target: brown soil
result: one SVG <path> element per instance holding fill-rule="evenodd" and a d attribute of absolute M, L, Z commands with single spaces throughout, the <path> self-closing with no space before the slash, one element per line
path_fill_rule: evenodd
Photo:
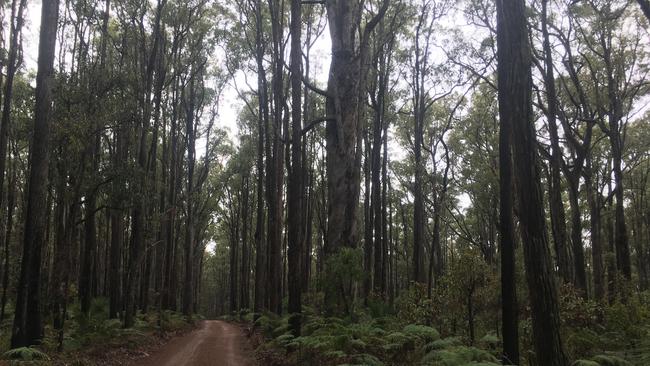
<path fill-rule="evenodd" d="M 254 366 L 255 364 L 252 350 L 243 330 L 236 325 L 222 321 L 203 321 L 198 329 L 181 337 L 173 339 L 163 347 L 148 357 L 134 360 L 131 365 L 144 366 Z"/>

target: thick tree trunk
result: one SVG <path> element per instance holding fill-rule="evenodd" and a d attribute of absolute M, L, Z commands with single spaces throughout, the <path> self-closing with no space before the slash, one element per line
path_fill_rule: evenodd
<path fill-rule="evenodd" d="M 502 118 L 500 119 L 499 140 L 499 200 L 500 204 L 499 219 L 500 252 L 501 258 L 501 295 L 502 317 L 503 351 L 502 363 L 518 366 L 520 360 L 519 351 L 518 320 L 518 305 L 516 288 L 515 237 L 513 215 L 513 197 L 512 146 L 512 118 Z M 502 97 L 499 93 L 500 100 L 505 99 L 506 95 Z"/>
<path fill-rule="evenodd" d="M 281 138 L 283 121 L 284 95 L 284 84 L 283 80 L 284 62 L 283 27 L 279 0 L 269 0 L 273 49 L 273 75 L 272 80 L 273 104 L 273 121 L 267 120 L 266 130 L 268 138 L 266 147 L 267 167 L 268 237 L 269 241 L 268 250 L 268 276 L 270 283 L 268 287 L 269 309 L 277 314 L 282 314 L 282 276 L 283 272 L 282 259 L 282 206 L 283 169 L 282 148 Z"/>
<path fill-rule="evenodd" d="M 18 284 L 16 306 L 11 343 L 12 348 L 32 345 L 40 342 L 43 335 L 40 292 L 41 288 L 41 255 L 45 240 L 47 210 L 47 186 L 48 186 L 50 119 L 51 112 L 53 67 L 59 11 L 59 0 L 43 1 L 42 7 L 39 43 L 38 70 L 36 80 L 36 95 L 34 119 L 34 131 L 30 148 L 30 173 L 28 187 L 23 253 L 20 277 Z"/>
<path fill-rule="evenodd" d="M 547 366 L 565 366 L 569 364 L 560 336 L 560 322 L 556 286 L 551 267 L 543 205 L 543 195 L 541 190 L 535 133 L 532 117 L 532 90 L 531 57 L 528 40 L 524 0 L 509 2 L 497 0 L 497 27 L 499 98 L 499 110 L 502 125 L 507 124 L 512 126 L 512 138 L 517 189 L 526 272 L 531 304 L 535 355 L 539 364 Z"/>
<path fill-rule="evenodd" d="M 377 15 L 367 24 L 362 33 L 361 40 L 351 35 L 356 34 L 363 10 L 360 1 L 336 0 L 326 0 L 325 4 L 329 21 L 332 44 L 332 58 L 328 82 L 326 112 L 328 119 L 326 126 L 326 132 L 328 208 L 328 222 L 327 241 L 325 247 L 325 258 L 332 258 L 344 247 L 357 247 L 357 208 L 360 190 L 360 161 L 361 157 L 360 134 L 364 105 L 366 65 L 369 34 L 384 15 L 388 5 L 386 1 Z M 351 284 L 337 274 L 328 272 L 327 279 L 330 284 L 326 289 L 325 300 L 325 309 L 329 314 L 349 311 L 345 299 L 351 299 Z"/>

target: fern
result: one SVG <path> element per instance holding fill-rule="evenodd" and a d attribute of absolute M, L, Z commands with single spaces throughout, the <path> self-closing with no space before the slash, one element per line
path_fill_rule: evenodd
<path fill-rule="evenodd" d="M 498 337 L 492 333 L 489 333 L 480 339 L 479 343 L 483 346 L 493 349 L 497 347 L 500 341 Z"/>
<path fill-rule="evenodd" d="M 597 362 L 589 360 L 577 360 L 571 365 L 574 366 L 600 366 Z"/>
<path fill-rule="evenodd" d="M 618 357 L 614 356 L 611 356 L 599 355 L 592 358 L 592 360 L 596 362 L 601 366 L 630 366 L 632 365 L 628 362 Z"/>
<path fill-rule="evenodd" d="M 403 332 L 407 335 L 412 337 L 416 337 L 425 342 L 429 342 L 437 340 L 441 337 L 437 330 L 431 327 L 426 326 L 422 325 L 409 324 L 403 328 Z"/>
<path fill-rule="evenodd" d="M 384 366 L 384 363 L 380 361 L 377 357 L 369 354 L 358 354 L 360 355 L 355 355 L 353 358 L 354 362 L 361 365 L 370 366 Z"/>
<path fill-rule="evenodd" d="M 438 350 L 455 346 L 462 345 L 461 337 L 449 337 L 442 339 L 436 340 L 425 345 L 423 350 L 426 352 L 430 352 L 434 350 Z"/>
<path fill-rule="evenodd" d="M 447 366 L 461 366 L 472 365 L 478 363 L 488 364 L 495 363 L 496 365 L 497 360 L 493 355 L 486 351 L 472 347 L 458 346 L 453 348 L 433 351 L 428 353 L 422 358 L 421 363 L 424 365 Z"/>
<path fill-rule="evenodd" d="M 34 361 L 36 360 L 41 361 L 46 361 L 50 359 L 48 355 L 34 348 L 28 347 L 19 347 L 21 348 L 12 349 L 8 351 L 3 354 L 2 358 L 6 360 Z"/>

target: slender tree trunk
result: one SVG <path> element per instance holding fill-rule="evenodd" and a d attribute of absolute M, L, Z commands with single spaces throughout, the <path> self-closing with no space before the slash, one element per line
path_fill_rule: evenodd
<path fill-rule="evenodd" d="M 364 174 L 364 204 L 363 208 L 364 220 L 364 232 L 363 249 L 364 253 L 363 260 L 363 268 L 365 273 L 363 286 L 364 294 L 364 299 L 365 305 L 368 305 L 367 301 L 373 286 L 373 217 L 371 202 L 371 151 L 370 142 L 368 136 L 364 133 L 363 142 L 364 140 L 364 162 L 363 166 Z"/>
<path fill-rule="evenodd" d="M 185 254 L 185 274 L 183 287 L 182 310 L 183 314 L 187 316 L 191 316 L 192 312 L 194 293 L 194 268 L 193 268 L 195 237 L 195 212 L 194 197 L 195 193 L 194 178 L 194 174 L 196 159 L 196 132 L 194 128 L 195 122 L 195 87 L 194 80 L 192 77 L 188 87 L 189 99 L 185 102 L 187 147 L 187 172 L 186 181 L 187 207 L 185 227 L 185 240 L 184 244 Z"/>
<path fill-rule="evenodd" d="M 574 283 L 577 290 L 581 293 L 583 297 L 587 298 L 587 281 L 584 254 L 584 249 L 582 243 L 582 227 L 581 212 L 579 204 L 579 176 L 575 176 L 571 173 L 567 175 L 569 184 L 569 199 L 571 210 L 571 239 L 573 251 L 574 267 L 575 279 Z"/>
<path fill-rule="evenodd" d="M 11 179 L 8 191 L 8 206 L 6 226 L 3 247 L 4 245 L 4 260 L 3 271 L 2 294 L 0 309 L 0 323 L 5 317 L 5 310 L 7 302 L 7 295 L 9 284 L 10 271 L 9 270 L 9 260 L 10 248 L 12 236 L 14 220 L 14 213 L 16 202 L 16 187 L 17 183 L 16 166 L 15 162 L 12 162 L 11 171 Z"/>
<path fill-rule="evenodd" d="M 288 311 L 291 315 L 290 324 L 293 334 L 298 337 L 301 332 L 302 303 L 301 299 L 302 285 L 302 272 L 303 232 L 303 215 L 307 213 L 303 212 L 303 184 L 304 170 L 303 172 L 302 115 L 302 44 L 301 39 L 302 21 L 301 0 L 291 0 L 291 18 L 290 22 L 291 42 L 290 67 L 291 75 L 291 115 L 292 119 L 291 132 L 291 165 L 289 174 L 288 209 L 288 291 L 289 295 L 288 304 Z"/>
<path fill-rule="evenodd" d="M 238 278 L 239 248 L 239 234 L 240 218 L 239 211 L 235 202 L 236 197 L 233 197 L 231 192 L 228 192 L 228 200 L 230 220 L 229 222 L 230 230 L 229 234 L 230 244 L 229 252 L 230 258 L 230 284 L 229 307 L 229 312 L 233 315 L 239 310 L 238 305 L 238 298 L 239 282 Z"/>
<path fill-rule="evenodd" d="M 13 0 L 11 8 L 12 9 L 10 21 L 10 41 L 7 62 L 6 80 L 4 86 L 4 94 L 2 111 L 2 115 L 0 121 L 0 243 L 4 243 L 7 241 L 4 237 L 6 231 L 2 226 L 5 222 L 4 188 L 7 159 L 7 152 L 9 131 L 11 127 L 11 114 L 13 94 L 13 84 L 16 71 L 19 66 L 18 53 L 23 51 L 20 41 L 24 19 L 23 15 L 27 0 Z M 5 257 L 5 263 L 4 272 L 8 275 L 8 257 Z M 0 319 L 4 318 L 4 311 L 3 309 Z M 12 207 L 8 207 L 7 210 L 12 210 Z M 3 80 L 0 75 L 0 82 Z"/>
<path fill-rule="evenodd" d="M 605 291 L 605 284 L 603 262 L 603 251 L 601 235 L 601 199 L 597 187 L 594 183 L 594 179 L 592 167 L 591 153 L 584 173 L 585 181 L 585 188 L 590 211 L 590 232 L 592 255 L 593 276 L 594 284 L 594 295 L 596 300 L 601 301 L 604 299 Z"/>
<path fill-rule="evenodd" d="M 264 66 L 264 52 L 262 36 L 262 26 L 261 7 L 260 0 L 256 0 L 255 5 L 255 20 L 256 32 L 255 45 L 256 49 L 255 52 L 257 67 L 257 79 L 259 106 L 258 114 L 257 169 L 257 183 L 255 246 L 256 257 L 255 270 L 254 310 L 257 317 L 265 307 L 266 291 L 267 256 L 266 255 L 267 251 L 265 239 L 266 237 L 264 224 L 265 220 L 264 207 L 264 155 L 268 143 L 268 139 L 265 144 L 266 133 L 265 128 L 268 124 L 268 104 L 266 76 Z"/>
<path fill-rule="evenodd" d="M 177 277 L 175 227 L 176 227 L 178 182 L 180 178 L 181 162 L 179 158 L 179 149 L 180 151 L 177 111 L 179 84 L 178 78 L 176 78 L 173 85 L 172 108 L 172 114 L 170 124 L 169 172 L 168 177 L 166 216 L 164 224 L 165 226 L 164 238 L 166 243 L 162 301 L 162 308 L 170 310 L 176 310 L 176 279 Z"/>
<path fill-rule="evenodd" d="M 608 129 L 606 133 L 610 141 L 614 179 L 615 184 L 614 193 L 616 199 L 615 214 L 615 248 L 617 268 L 629 282 L 631 279 L 631 264 L 630 253 L 624 206 L 624 188 L 622 166 L 624 137 L 621 133 L 621 126 L 623 114 L 619 88 L 619 81 L 615 74 L 617 72 L 613 63 L 612 57 L 611 40 L 608 47 L 608 42 L 602 35 L 600 41 L 603 51 L 602 57 L 605 63 L 605 70 L 607 74 L 607 92 L 609 104 L 608 118 Z"/>
<path fill-rule="evenodd" d="M 570 283 L 572 279 L 567 250 L 567 236 L 565 212 L 562 197 L 561 174 L 561 167 L 562 151 L 559 144 L 558 126 L 556 121 L 557 111 L 557 96 L 555 84 L 554 68 L 548 29 L 548 17 L 547 12 L 548 0 L 542 0 L 542 25 L 544 56 L 544 60 L 546 71 L 544 77 L 546 89 L 547 101 L 547 117 L 551 142 L 550 175 L 549 201 L 550 205 L 551 226 L 554 245 L 557 258 L 557 263 L 560 276 L 565 283 Z M 584 287 L 578 287 L 584 290 Z"/>
<path fill-rule="evenodd" d="M 145 226 L 148 212 L 145 197 L 151 185 L 150 169 L 147 161 L 149 154 L 148 147 L 150 120 L 152 114 L 151 99 L 154 71 L 159 55 L 161 13 L 167 0 L 157 0 L 156 12 L 152 34 L 152 45 L 150 50 L 142 60 L 146 63 L 142 95 L 140 99 L 141 119 L 138 131 L 137 163 L 140 173 L 133 183 L 136 197 L 131 214 L 131 236 L 129 245 L 130 249 L 127 276 L 125 288 L 124 306 L 125 310 L 124 323 L 125 328 L 133 327 L 136 310 L 136 296 L 137 288 L 141 281 L 140 271 L 145 251 Z"/>
<path fill-rule="evenodd" d="M 380 180 L 382 164 L 381 155 L 383 124 L 386 123 L 383 118 L 384 104 L 384 75 L 379 71 L 378 80 L 378 90 L 376 100 L 376 106 L 373 118 L 372 133 L 372 150 L 370 154 L 371 162 L 370 167 L 372 184 L 371 199 L 371 213 L 374 236 L 371 235 L 374 245 L 374 275 L 373 288 L 376 293 L 383 298 L 385 294 L 384 251 L 382 247 L 383 241 L 382 235 L 384 222 L 382 219 L 382 201 L 381 196 L 382 188 Z"/>
<path fill-rule="evenodd" d="M 240 309 L 249 309 L 249 304 L 250 292 L 249 285 L 250 271 L 248 234 L 249 228 L 248 224 L 249 222 L 249 179 L 248 175 L 244 175 L 242 186 L 243 184 L 241 196 L 242 197 L 241 208 L 241 216 L 242 220 L 241 243 L 242 248 L 241 250 L 242 256 L 241 260 L 240 283 L 241 283 L 240 290 Z"/>
<path fill-rule="evenodd" d="M 97 195 L 95 187 L 91 187 L 86 197 L 84 222 L 85 240 L 82 251 L 82 256 L 81 261 L 82 267 L 80 271 L 79 288 L 79 293 L 82 313 L 88 314 L 90 308 L 92 296 L 92 284 L 93 262 L 95 258 L 95 253 L 97 245 L 96 215 L 97 199 Z M 99 168 L 100 136 L 96 135 L 91 154 L 92 164 L 92 171 L 97 172 Z"/>

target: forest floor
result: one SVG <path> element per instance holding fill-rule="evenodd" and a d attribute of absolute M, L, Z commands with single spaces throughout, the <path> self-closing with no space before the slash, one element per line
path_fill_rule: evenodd
<path fill-rule="evenodd" d="M 217 320 L 202 321 L 199 328 L 183 336 L 173 339 L 150 356 L 142 359 L 134 360 L 133 365 L 150 366 L 207 366 L 211 365 L 234 366 L 254 366 L 253 350 L 248 341 L 243 329 L 239 325 Z"/>

